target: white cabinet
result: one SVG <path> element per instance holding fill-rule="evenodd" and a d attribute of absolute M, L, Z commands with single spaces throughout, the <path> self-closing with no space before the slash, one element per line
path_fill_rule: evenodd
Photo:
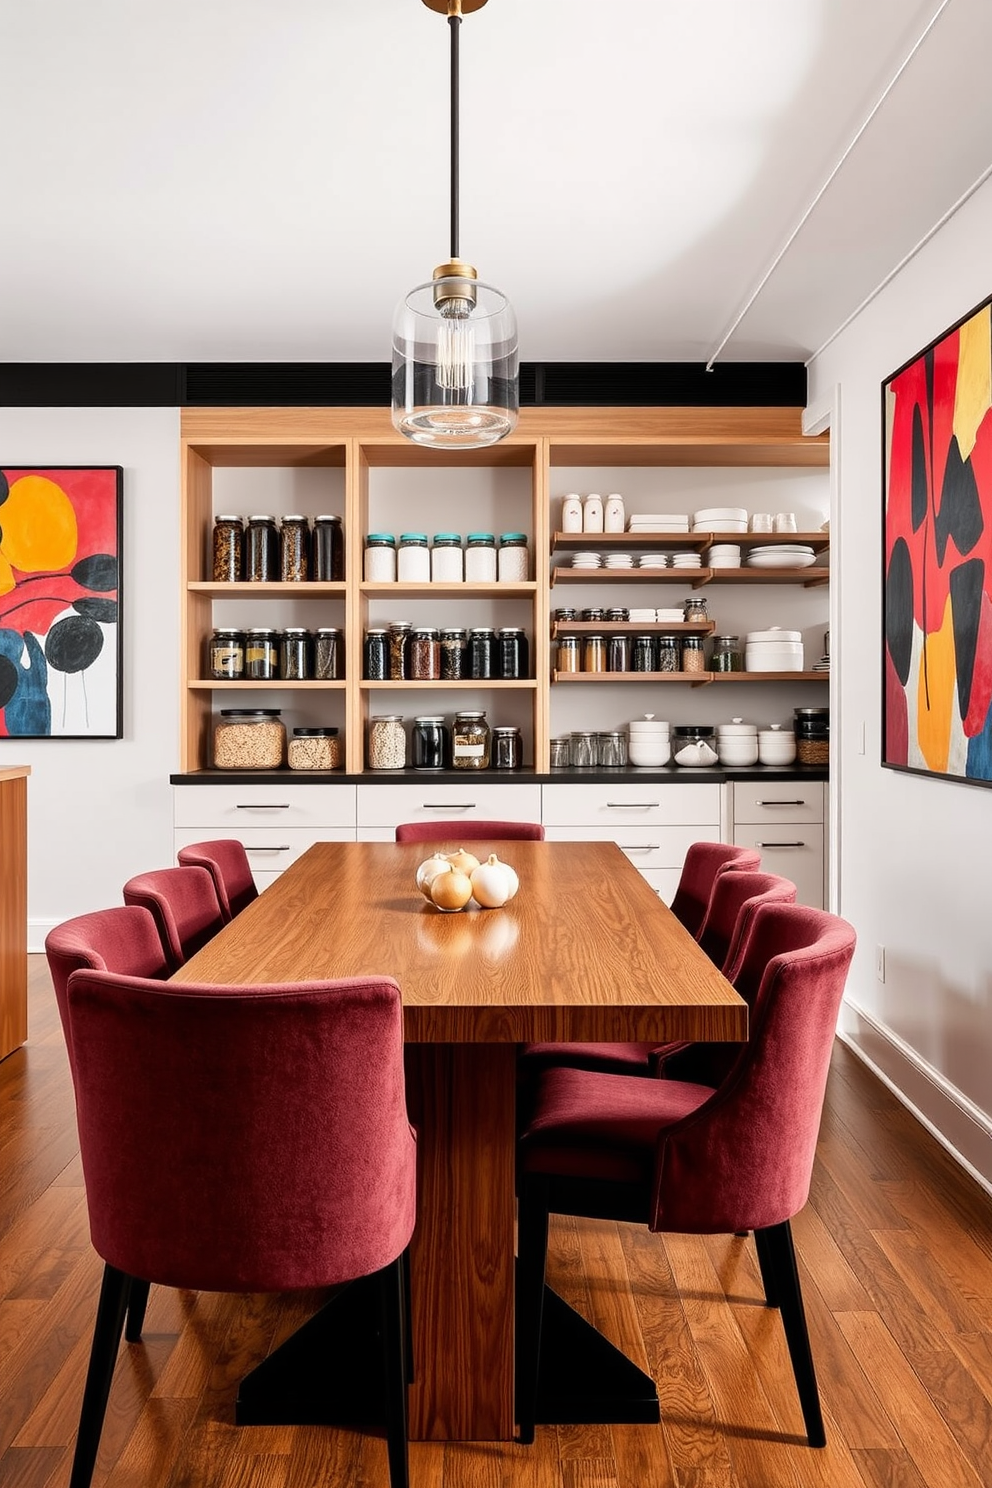
<path fill-rule="evenodd" d="M 824 902 L 824 783 L 791 780 L 773 783 L 746 782 L 733 785 L 733 840 L 738 845 L 756 848 L 761 853 L 762 869 L 789 878 L 797 885 L 798 902 L 821 908 Z"/>
<path fill-rule="evenodd" d="M 274 780 L 272 784 L 256 785 L 176 786 L 174 798 L 174 851 L 197 842 L 233 838 L 241 841 L 246 849 L 257 887 L 261 890 L 316 841 L 355 841 L 356 832 L 356 786 L 347 784 L 306 786 Z"/>
<path fill-rule="evenodd" d="M 479 820 L 494 820 L 540 822 L 542 789 L 539 785 L 496 781 L 466 773 L 464 783 L 432 782 L 429 777 L 403 784 L 360 784 L 357 788 L 357 834 L 360 841 L 393 841 L 396 824 L 406 822 L 420 823 Z"/>
<path fill-rule="evenodd" d="M 692 842 L 700 840 L 721 841 L 721 787 L 718 783 L 666 784 L 661 785 L 618 783 L 552 784 L 543 786 L 543 821 L 548 841 L 608 840 L 616 842 L 664 900 L 670 902 L 677 887 L 685 855 Z"/>

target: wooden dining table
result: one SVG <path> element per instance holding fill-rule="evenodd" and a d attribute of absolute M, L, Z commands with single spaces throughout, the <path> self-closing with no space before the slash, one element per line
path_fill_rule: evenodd
<path fill-rule="evenodd" d="M 502 909 L 440 913 L 415 888 L 416 867 L 429 853 L 423 844 L 317 842 L 176 974 L 173 981 L 254 984 L 383 974 L 395 978 L 402 991 L 409 1113 L 418 1133 L 418 1213 L 411 1250 L 413 1342 L 410 1430 L 414 1440 L 510 1440 L 514 1434 L 514 1258 L 517 1047 L 528 1041 L 694 1040 L 741 1041 L 747 1037 L 747 1007 L 618 847 L 610 843 L 512 841 L 491 845 L 519 874 L 520 892 Z M 238 1420 L 285 1419 L 258 1403 L 277 1368 L 266 1359 L 261 1383 Z"/>

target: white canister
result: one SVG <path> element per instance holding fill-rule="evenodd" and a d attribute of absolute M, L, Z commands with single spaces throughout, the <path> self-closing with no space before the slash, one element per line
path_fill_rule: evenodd
<path fill-rule="evenodd" d="M 602 532 L 604 528 L 604 514 L 601 496 L 597 493 L 589 493 L 583 503 L 583 532 Z"/>
<path fill-rule="evenodd" d="M 721 763 L 731 767 L 748 767 L 758 763 L 758 748 L 757 729 L 755 725 L 746 723 L 741 718 L 734 718 L 730 724 L 717 725 L 716 730 L 718 755 Z"/>
<path fill-rule="evenodd" d="M 562 498 L 562 504 L 560 520 L 560 531 L 565 532 L 581 532 L 583 528 L 583 507 L 578 493 L 569 493 Z"/>
<path fill-rule="evenodd" d="M 794 732 L 782 729 L 780 725 L 771 725 L 768 729 L 758 731 L 758 755 L 760 763 L 768 765 L 791 765 L 796 759 L 796 744 Z"/>
<path fill-rule="evenodd" d="M 607 497 L 604 509 L 604 532 L 621 533 L 625 530 L 625 506 L 622 496 L 618 493 L 610 493 Z"/>

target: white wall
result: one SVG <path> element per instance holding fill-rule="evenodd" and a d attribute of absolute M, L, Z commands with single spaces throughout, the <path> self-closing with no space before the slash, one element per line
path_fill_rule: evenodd
<path fill-rule="evenodd" d="M 992 1188 L 992 789 L 944 780 L 905 775 L 881 768 L 881 382 L 992 291 L 988 245 L 992 237 L 992 182 L 976 194 L 810 367 L 810 404 L 839 399 L 831 436 L 837 495 L 832 537 L 832 566 L 839 579 L 831 642 L 835 663 L 832 767 L 838 813 L 839 910 L 858 930 L 859 944 L 842 1021 L 843 1033 L 985 1183 Z M 876 946 L 884 946 L 884 984 L 876 974 Z"/>
<path fill-rule="evenodd" d="M 173 862 L 170 772 L 177 768 L 179 756 L 179 418 L 177 409 L 41 409 L 0 409 L 0 448 L 4 465 L 109 464 L 124 468 L 124 737 L 120 740 L 0 740 L 0 762 L 29 764 L 29 947 L 39 951 L 49 927 L 69 916 L 121 902 L 121 885 L 132 874 Z"/>

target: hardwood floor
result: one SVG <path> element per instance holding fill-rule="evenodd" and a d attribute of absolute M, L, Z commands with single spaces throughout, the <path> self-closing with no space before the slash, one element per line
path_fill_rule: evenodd
<path fill-rule="evenodd" d="M 992 1202 L 850 1054 L 836 1046 L 810 1203 L 794 1225 L 829 1442 L 822 1452 L 806 1448 L 779 1317 L 763 1305 L 752 1240 L 736 1238 L 655 1237 L 633 1226 L 564 1220 L 554 1224 L 549 1272 L 556 1288 L 656 1379 L 662 1404 L 662 1426 L 539 1428 L 534 1447 L 412 1444 L 413 1488 L 821 1488 L 981 1488 L 992 1479 Z M 31 957 L 30 1043 L 0 1065 L 0 1483 L 5 1488 L 65 1488 L 101 1268 L 89 1245 L 68 1072 L 54 999 L 42 957 Z M 385 1444 L 378 1438 L 316 1428 L 233 1427 L 236 1380 L 312 1310 L 317 1299 L 198 1296 L 153 1286 L 142 1345 L 122 1347 L 94 1484 L 111 1488 L 309 1488 L 316 1483 L 386 1485 Z"/>

